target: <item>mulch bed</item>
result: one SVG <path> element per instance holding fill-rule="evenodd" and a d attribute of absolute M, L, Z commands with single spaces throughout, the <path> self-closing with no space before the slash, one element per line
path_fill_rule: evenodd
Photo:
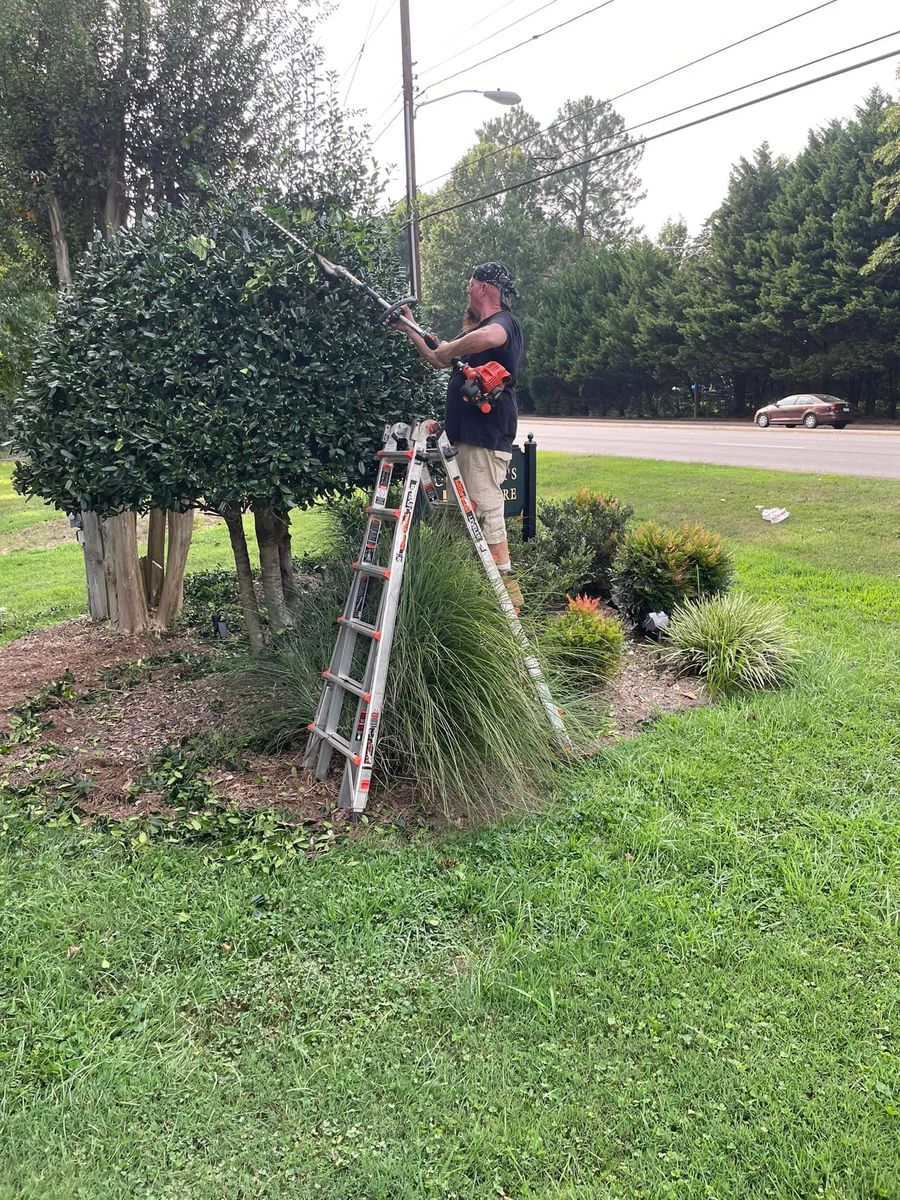
<path fill-rule="evenodd" d="M 161 796 L 145 792 L 136 799 L 128 791 L 146 772 L 149 761 L 167 746 L 177 746 L 186 738 L 221 730 L 235 704 L 233 675 L 224 674 L 197 675 L 197 660 L 222 654 L 222 648 L 189 635 L 124 637 L 82 618 L 39 631 L 0 648 L 0 743 L 10 712 L 69 672 L 74 699 L 60 699 L 40 715 L 46 726 L 39 740 L 12 747 L 0 765 L 11 783 L 20 784 L 49 769 L 90 780 L 91 789 L 80 803 L 86 811 L 116 819 L 165 810 Z M 338 778 L 315 781 L 302 765 L 302 750 L 264 755 L 242 751 L 238 760 L 207 772 L 217 794 L 244 810 L 276 808 L 299 822 L 341 821 L 344 815 L 336 811 Z M 678 712 L 706 702 L 697 681 L 680 679 L 661 669 L 651 646 L 629 643 L 620 674 L 607 688 L 614 732 L 608 741 L 636 735 L 660 714 Z M 406 796 L 401 794 L 370 803 L 369 821 L 442 822 L 443 815 L 424 813 Z M 52 742 L 60 749 L 58 754 L 34 766 L 40 748 Z"/>

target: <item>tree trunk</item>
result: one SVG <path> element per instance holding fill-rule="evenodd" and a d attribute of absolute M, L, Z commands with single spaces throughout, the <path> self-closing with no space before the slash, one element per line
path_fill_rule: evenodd
<path fill-rule="evenodd" d="M 106 553 L 107 579 L 113 581 L 115 594 L 115 618 L 116 627 L 120 633 L 131 634 L 145 630 L 148 625 L 148 612 L 144 587 L 138 563 L 135 513 L 126 511 L 106 520 L 104 526 Z"/>
<path fill-rule="evenodd" d="M 292 620 L 296 617 L 299 603 L 299 592 L 295 575 L 291 547 L 290 514 L 286 511 L 278 511 L 276 515 L 277 527 L 279 531 L 279 561 L 283 592 L 288 611 Z"/>
<path fill-rule="evenodd" d="M 104 561 L 105 557 L 104 544 L 103 523 L 96 513 L 89 511 L 81 511 L 83 547 L 87 581 L 89 614 L 92 620 L 98 622 L 107 620 L 111 617 Z"/>
<path fill-rule="evenodd" d="M 105 239 L 109 241 L 126 222 L 127 214 L 127 205 L 124 181 L 124 169 L 123 154 L 118 146 L 109 150 L 107 165 L 107 179 L 102 218 Z M 124 129 L 120 135 L 124 139 Z"/>
<path fill-rule="evenodd" d="M 222 513 L 228 529 L 236 567 L 241 603 L 246 627 L 252 650 L 256 654 L 262 650 L 264 643 L 263 630 L 253 582 L 252 573 L 240 506 L 236 504 L 228 504 L 223 508 Z"/>
<path fill-rule="evenodd" d="M 254 515 L 256 535 L 259 548 L 261 576 L 268 615 L 269 624 L 273 632 L 277 632 L 291 623 L 286 604 L 282 580 L 279 548 L 280 534 L 279 526 L 274 509 L 269 505 L 254 508 Z"/>
<path fill-rule="evenodd" d="M 865 414 L 867 418 L 874 418 L 876 415 L 876 401 L 877 397 L 874 377 L 871 373 L 867 373 L 864 384 L 865 390 Z"/>
<path fill-rule="evenodd" d="M 57 272 L 58 285 L 61 289 L 70 286 L 72 282 L 67 239 L 65 234 L 63 216 L 60 201 L 56 195 L 52 194 L 48 201 L 48 212 Z"/>
<path fill-rule="evenodd" d="M 168 511 L 168 546 L 165 565 L 165 572 L 158 605 L 153 618 L 153 626 L 161 630 L 168 629 L 182 608 L 185 567 L 192 536 L 194 520 L 194 510 L 190 509 L 183 513 L 172 510 Z"/>
<path fill-rule="evenodd" d="M 148 604 L 151 609 L 156 609 L 159 605 L 164 581 L 166 511 L 155 508 L 150 511 L 145 574 L 145 580 Z"/>

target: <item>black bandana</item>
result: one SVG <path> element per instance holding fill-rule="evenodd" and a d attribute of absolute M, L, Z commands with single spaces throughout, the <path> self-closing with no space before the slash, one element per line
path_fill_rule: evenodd
<path fill-rule="evenodd" d="M 492 284 L 498 288 L 502 306 L 507 309 L 511 308 L 512 302 L 519 298 L 518 293 L 514 285 L 512 275 L 503 265 L 497 262 L 485 262 L 472 269 L 471 277 L 481 282 Z"/>

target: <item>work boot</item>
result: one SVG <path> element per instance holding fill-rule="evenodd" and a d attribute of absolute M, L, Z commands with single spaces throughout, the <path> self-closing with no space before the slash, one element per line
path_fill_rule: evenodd
<path fill-rule="evenodd" d="M 524 598 L 520 587 L 518 581 L 515 576 L 507 572 L 501 572 L 501 577 L 505 586 L 517 616 L 524 605 Z"/>

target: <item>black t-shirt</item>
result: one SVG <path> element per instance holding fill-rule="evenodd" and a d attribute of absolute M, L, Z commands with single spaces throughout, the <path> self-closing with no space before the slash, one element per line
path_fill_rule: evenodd
<path fill-rule="evenodd" d="M 516 433 L 518 413 L 515 387 L 518 368 L 523 354 L 523 336 L 520 324 L 511 312 L 502 310 L 484 319 L 477 328 L 482 328 L 492 323 L 501 324 L 508 334 L 503 345 L 463 357 L 471 366 L 480 366 L 490 362 L 498 362 L 511 374 L 501 397 L 494 402 L 490 413 L 484 414 L 475 403 L 465 403 L 461 393 L 463 378 L 458 369 L 453 372 L 449 382 L 446 401 L 445 428 L 451 442 L 480 446 L 503 452 L 510 452 Z"/>

